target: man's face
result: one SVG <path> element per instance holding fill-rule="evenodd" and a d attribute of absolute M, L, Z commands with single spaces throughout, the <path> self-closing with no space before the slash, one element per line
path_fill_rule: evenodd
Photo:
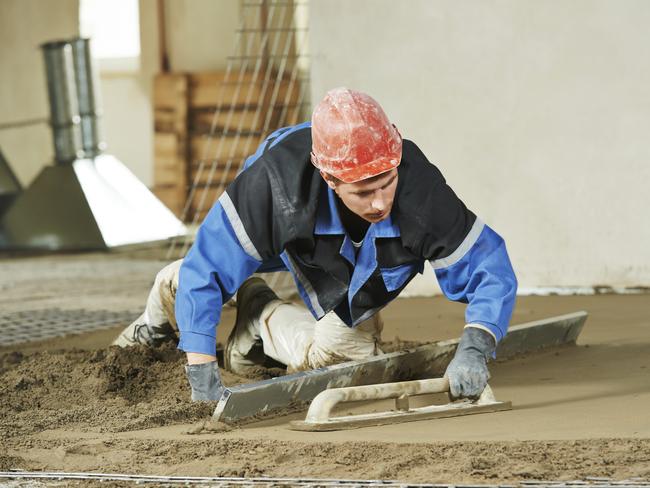
<path fill-rule="evenodd" d="M 322 174 L 327 183 L 336 193 L 340 199 L 348 209 L 358 216 L 371 223 L 375 223 L 385 219 L 390 215 L 397 186 L 398 176 L 397 168 L 390 171 L 369 179 L 353 183 L 346 183 L 339 181 L 333 181 L 328 175 Z"/>

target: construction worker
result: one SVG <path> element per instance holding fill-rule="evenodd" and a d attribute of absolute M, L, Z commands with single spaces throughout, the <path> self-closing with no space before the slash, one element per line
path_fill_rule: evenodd
<path fill-rule="evenodd" d="M 160 271 L 142 317 L 128 327 L 115 342 L 120 345 L 157 342 L 172 335 L 177 325 L 180 335 L 179 348 L 187 353 L 187 373 L 194 400 L 219 400 L 223 389 L 216 360 L 216 330 L 223 304 L 237 293 L 237 319 L 224 351 L 224 368 L 239 373 L 268 357 L 285 364 L 292 371 L 316 368 L 344 361 L 363 359 L 380 353 L 379 344 L 382 324 L 378 311 L 396 297 L 428 261 L 434 269 L 442 291 L 449 299 L 467 303 L 466 324 L 456 353 L 446 372 L 453 397 L 478 397 L 489 379 L 487 362 L 494 354 L 498 341 L 505 335 L 514 305 L 517 283 L 503 239 L 474 215 L 452 191 L 441 174 L 412 141 L 404 140 L 376 101 L 366 94 L 344 88 L 329 91 L 313 112 L 311 122 L 281 129 L 270 135 L 246 161 L 244 170 L 219 198 L 198 230 L 195 242 L 185 258 Z M 287 269 L 293 276 L 304 305 L 280 300 L 261 278 L 249 278 L 254 272 Z"/>

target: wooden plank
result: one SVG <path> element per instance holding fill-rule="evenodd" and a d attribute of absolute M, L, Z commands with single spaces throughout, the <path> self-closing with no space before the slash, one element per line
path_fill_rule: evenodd
<path fill-rule="evenodd" d="M 202 198 L 205 198 L 204 204 L 201 210 L 203 213 L 207 213 L 214 203 L 222 193 L 225 188 L 221 188 L 217 185 L 205 187 L 201 186 L 196 188 L 192 197 L 191 205 L 190 207 L 193 215 L 199 207 L 200 202 Z M 202 197 L 205 193 L 206 197 Z"/>
<path fill-rule="evenodd" d="M 197 213 L 197 208 L 194 207 L 190 208 L 189 213 L 186 220 L 189 222 L 192 222 L 196 215 L 196 222 L 201 223 L 206 217 L 211 207 L 210 203 L 207 201 L 202 211 Z"/>
<path fill-rule="evenodd" d="M 154 108 L 154 132 L 170 132 L 183 135 L 186 131 L 184 118 L 178 116 L 178 114 L 176 110 L 165 108 Z M 181 128 L 181 124 L 183 124 Z"/>
<path fill-rule="evenodd" d="M 159 132 L 154 134 L 154 150 L 158 156 L 175 159 L 178 155 L 178 145 L 179 147 L 178 135 L 172 132 Z"/>
<path fill-rule="evenodd" d="M 233 423 L 269 415 L 290 405 L 304 405 L 325 389 L 331 388 L 438 377 L 443 376 L 449 362 L 452 358 L 458 343 L 456 339 L 424 345 L 410 350 L 380 355 L 360 361 L 350 362 L 293 374 L 249 384 L 238 385 L 227 389 L 215 409 L 213 416 L 216 420 Z M 587 312 L 578 312 L 511 327 L 499 345 L 497 354 L 500 359 L 514 357 L 544 348 L 574 344 L 587 318 Z"/>
<path fill-rule="evenodd" d="M 200 161 L 205 157 L 206 162 L 213 159 L 222 160 L 226 160 L 231 157 L 238 163 L 249 155 L 254 153 L 260 142 L 260 136 L 256 135 L 242 135 L 238 136 L 234 135 L 217 135 L 211 139 L 208 135 L 191 136 L 191 157 L 193 161 Z"/>
<path fill-rule="evenodd" d="M 238 174 L 241 165 L 237 163 L 232 164 L 228 171 L 226 171 L 225 165 L 226 164 L 219 162 L 210 176 L 210 171 L 212 162 L 209 161 L 205 162 L 201 171 L 199 173 L 199 163 L 193 163 L 190 175 L 190 180 L 192 184 L 197 184 L 203 186 L 216 187 L 222 180 L 225 177 L 224 181 L 226 185 L 233 181 Z M 211 176 L 210 182 L 207 180 Z"/>
<path fill-rule="evenodd" d="M 200 202 L 202 198 L 205 198 L 204 204 L 201 212 L 207 212 L 212 206 L 223 192 L 223 189 L 217 188 L 206 188 L 198 187 L 195 191 L 192 197 L 191 208 L 195 212 L 199 207 Z M 204 193 L 207 196 L 203 197 Z"/>
<path fill-rule="evenodd" d="M 300 120 L 300 107 L 295 106 L 287 108 L 287 110 L 283 120 L 280 120 L 280 125 L 294 125 L 302 122 L 304 120 Z"/>
<path fill-rule="evenodd" d="M 184 150 L 177 134 L 173 133 L 154 133 L 154 186 L 177 186 L 183 188 L 187 187 L 186 176 L 187 172 L 185 167 L 184 154 Z"/>
<path fill-rule="evenodd" d="M 291 84 L 289 79 L 285 78 L 281 80 L 274 103 L 274 111 L 282 107 L 295 105 L 298 101 L 300 97 L 300 85 L 295 80 L 293 84 Z M 269 105 L 272 101 L 271 99 L 275 91 L 275 87 L 277 82 L 274 75 L 272 82 L 267 86 L 267 101 Z"/>
<path fill-rule="evenodd" d="M 178 186 L 155 186 L 152 190 L 155 196 L 173 212 L 176 216 L 180 218 L 186 201 L 186 190 Z"/>
<path fill-rule="evenodd" d="M 178 216 L 187 198 L 187 180 L 189 169 L 187 164 L 188 156 L 188 105 L 189 87 L 188 76 L 183 73 L 166 73 L 156 75 L 154 79 L 153 101 L 154 109 L 154 186 L 158 188 L 165 203 Z"/>
<path fill-rule="evenodd" d="M 274 73 L 268 76 L 259 71 L 256 78 L 252 70 L 241 74 L 237 71 L 231 72 L 227 80 L 225 71 L 217 72 L 189 73 L 189 87 L 190 91 L 189 104 L 191 109 L 201 108 L 232 107 L 249 108 L 260 103 L 268 106 L 275 91 L 275 87 L 278 82 Z M 291 84 L 289 79 L 285 77 L 279 81 L 279 87 L 277 91 L 276 103 L 284 105 L 297 103 L 300 97 L 299 83 L 295 82 Z M 267 79 L 265 83 L 265 75 Z"/>
<path fill-rule="evenodd" d="M 226 80 L 226 72 L 215 72 L 193 73 L 189 75 L 190 91 L 189 104 L 191 108 L 214 107 L 221 103 L 226 106 L 243 106 L 249 103 L 255 103 L 260 99 L 262 86 L 259 80 L 259 73 L 257 81 L 254 81 L 254 72 L 246 72 L 241 75 L 238 71 L 232 71 Z"/>
<path fill-rule="evenodd" d="M 187 106 L 187 97 L 189 84 L 188 81 L 188 75 L 184 73 L 168 73 L 164 74 L 159 74 L 154 77 L 154 91 L 153 104 L 155 108 L 165 108 L 175 110 L 182 109 L 182 105 Z"/>
<path fill-rule="evenodd" d="M 159 74 L 154 79 L 154 92 L 153 96 L 154 118 L 154 123 L 156 131 L 167 131 L 174 132 L 182 136 L 186 136 L 188 131 L 188 114 L 189 84 L 187 74 Z"/>
<path fill-rule="evenodd" d="M 257 106 L 253 106 L 249 110 L 224 108 L 217 113 L 215 108 L 196 110 L 192 110 L 190 116 L 190 129 L 195 133 L 205 134 L 210 133 L 213 121 L 215 121 L 215 133 L 219 134 L 225 132 L 227 128 L 229 131 L 252 132 L 259 132 L 264 121 L 264 112 L 256 113 Z"/>

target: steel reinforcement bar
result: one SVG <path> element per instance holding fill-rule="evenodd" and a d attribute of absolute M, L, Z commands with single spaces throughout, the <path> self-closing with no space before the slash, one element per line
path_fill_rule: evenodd
<path fill-rule="evenodd" d="M 567 481 L 529 480 L 517 482 L 510 484 L 423 484 L 384 480 L 317 479 L 316 478 L 222 477 L 164 476 L 109 473 L 67 472 L 15 471 L 2 471 L 0 475 L 0 479 L 17 480 L 35 480 L 52 481 L 79 480 L 104 482 L 109 481 L 128 482 L 137 484 L 154 483 L 165 485 L 174 485 L 178 484 L 212 486 L 266 486 L 281 487 L 285 486 L 316 487 L 394 487 L 481 488 L 638 488 L 650 487 L 650 480 L 643 478 L 633 478 L 622 480 L 613 480 L 608 478 L 594 477 L 587 477 L 582 480 Z"/>

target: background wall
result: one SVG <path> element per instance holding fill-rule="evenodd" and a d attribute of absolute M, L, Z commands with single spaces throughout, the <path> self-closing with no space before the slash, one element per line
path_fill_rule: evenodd
<path fill-rule="evenodd" d="M 52 2 L 37 0 L 0 0 L 0 124 L 49 117 L 45 76 L 41 50 L 37 47 L 43 42 L 79 35 L 79 0 L 59 0 Z M 140 68 L 134 71 L 118 71 L 99 68 L 103 114 L 103 129 L 109 152 L 115 155 L 147 185 L 153 184 L 153 121 L 152 96 L 153 78 L 160 69 L 157 0 L 140 0 L 141 47 Z M 238 24 L 240 2 L 227 0 L 165 0 L 167 44 L 171 71 L 195 71 L 224 69 L 226 64 L 226 56 L 232 54 L 236 28 Z M 28 185 L 45 164 L 51 164 L 54 156 L 49 125 L 45 123 L 0 131 L 0 147 L 23 185 Z"/>
<path fill-rule="evenodd" d="M 650 1 L 573 0 L 569 2 L 521 0 L 470 1 L 413 0 L 406 5 L 386 0 L 311 2 L 312 97 L 316 102 L 328 88 L 343 85 L 367 91 L 378 99 L 406 137 L 414 140 L 441 169 L 451 185 L 473 210 L 504 236 L 523 288 L 537 286 L 650 285 L 650 226 L 646 212 L 650 205 L 650 142 Z"/>
<path fill-rule="evenodd" d="M 165 0 L 167 41 L 171 71 L 208 71 L 226 68 L 227 56 L 234 55 L 235 31 L 239 25 L 240 2 L 236 0 Z"/>
<path fill-rule="evenodd" d="M 542 286 L 650 286 L 650 229 L 645 212 L 650 206 L 650 193 L 646 188 L 650 179 L 650 35 L 650 1 L 573 0 L 569 2 L 521 0 L 459 1 L 445 0 L 411 0 L 407 5 L 386 0 L 330 0 L 311 3 L 310 30 L 312 101 L 317 102 L 328 88 L 345 85 L 367 91 L 379 99 L 404 135 L 418 143 L 468 205 L 505 237 L 523 289 Z M 78 0 L 1 0 L 0 9 L 0 124 L 49 116 L 40 43 L 79 34 Z M 101 72 L 105 135 L 110 149 L 149 186 L 153 181 L 151 84 L 160 67 L 157 0 L 140 0 L 141 48 L 140 70 L 133 72 Z M 167 38 L 171 70 L 208 70 L 225 68 L 226 56 L 233 52 L 241 2 L 225 0 L 165 0 Z M 49 126 L 43 124 L 0 131 L 0 146 L 23 184 L 27 184 L 53 156 Z M 429 276 L 411 289 L 431 292 L 433 280 Z"/>
<path fill-rule="evenodd" d="M 104 111 L 104 126 L 109 152 L 115 155 L 134 172 L 142 182 L 149 186 L 153 185 L 153 118 L 152 93 L 154 76 L 160 71 L 159 14 L 157 0 L 140 0 L 141 57 L 139 71 L 123 72 L 100 71 Z M 206 71 L 224 69 L 226 65 L 226 57 L 232 54 L 239 13 L 239 2 L 227 0 L 165 0 L 164 4 L 165 32 L 170 71 Z"/>
<path fill-rule="evenodd" d="M 120 159 L 146 186 L 151 186 L 153 181 L 153 117 L 152 100 L 153 80 L 155 75 L 159 70 L 158 13 L 156 0 L 141 0 L 139 12 L 140 16 L 140 65 L 137 71 L 111 71 L 100 69 L 100 79 L 103 113 L 102 119 L 105 137 L 108 146 L 107 151 Z"/>
<path fill-rule="evenodd" d="M 49 115 L 43 57 L 39 47 L 43 42 L 79 35 L 78 0 L 62 0 L 55 2 L 45 2 L 38 0 L 1 0 L 0 5 L 0 125 L 35 119 L 48 119 Z M 0 131 L 0 146 L 21 184 L 25 185 L 31 181 L 44 165 L 52 162 L 54 153 L 50 129 L 46 122 Z"/>

